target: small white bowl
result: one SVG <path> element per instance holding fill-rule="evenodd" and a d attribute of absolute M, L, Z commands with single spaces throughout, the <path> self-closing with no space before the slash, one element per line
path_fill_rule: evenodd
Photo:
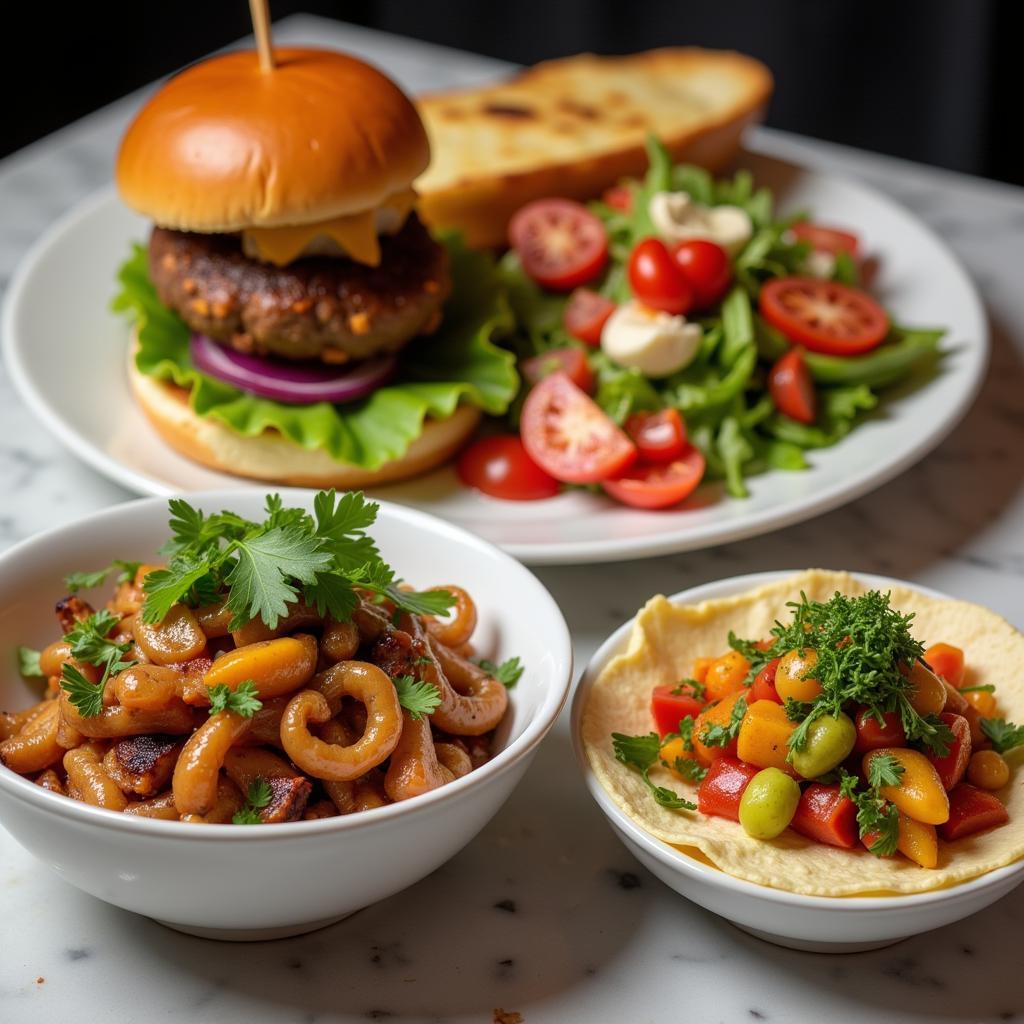
<path fill-rule="evenodd" d="M 693 858 L 649 834 L 622 811 L 594 775 L 581 740 L 582 715 L 591 687 L 609 661 L 626 647 L 634 620 L 630 620 L 613 633 L 591 659 L 575 692 L 572 707 L 572 735 L 575 752 L 588 789 L 624 844 L 646 868 L 677 892 L 755 936 L 781 946 L 817 952 L 840 953 L 884 947 L 909 936 L 947 925 L 980 911 L 1024 881 L 1024 860 L 1013 863 L 952 887 L 931 892 L 883 897 L 826 897 L 802 895 L 741 880 Z M 692 604 L 733 595 L 794 574 L 788 571 L 745 575 L 715 582 L 678 593 L 669 599 L 674 604 Z M 894 586 L 910 586 L 924 594 L 941 598 L 948 596 L 918 585 L 870 574 L 856 574 L 866 584 L 884 590 Z"/>
<path fill-rule="evenodd" d="M 564 704 L 573 674 L 569 632 L 559 609 L 540 581 L 514 559 L 469 533 L 420 512 L 383 502 L 373 533 L 384 556 L 402 577 L 419 586 L 458 584 L 468 589 L 480 611 L 476 642 L 484 655 L 520 656 L 527 670 L 511 694 L 510 709 L 495 738 L 499 750 L 491 761 L 461 779 L 414 800 L 348 816 L 276 825 L 194 825 L 138 818 L 101 809 L 51 793 L 0 766 L 0 821 L 20 843 L 73 885 L 109 903 L 151 917 L 181 931 L 213 938 L 256 940 L 297 934 L 320 927 L 415 883 L 459 851 L 485 825 L 511 793 Z M 0 556 L 0 656 L 8 668 L 0 676 L 0 708 L 23 708 L 39 698 L 12 668 L 18 644 L 40 647 L 56 638 L 53 603 L 63 595 L 62 577 L 70 571 L 95 569 L 118 557 L 151 561 L 168 534 L 166 500 L 144 499 L 112 508 L 27 540 Z M 264 489 L 191 494 L 188 501 L 207 512 L 230 508 L 250 518 L 262 518 Z M 312 492 L 283 490 L 286 504 L 311 506 Z"/>

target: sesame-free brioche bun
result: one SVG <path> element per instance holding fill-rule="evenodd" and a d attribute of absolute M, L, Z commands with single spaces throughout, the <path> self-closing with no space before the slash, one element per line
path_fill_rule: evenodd
<path fill-rule="evenodd" d="M 117 159 L 116 182 L 125 203 L 165 228 L 203 232 L 230 232 L 258 226 L 272 227 L 310 223 L 373 209 L 387 197 L 406 189 L 429 164 L 429 143 L 418 113 L 406 95 L 385 75 L 360 60 L 338 52 L 308 48 L 274 48 L 275 69 L 262 71 L 255 51 L 234 52 L 195 64 L 169 80 L 142 108 L 124 136 Z"/>
<path fill-rule="evenodd" d="M 404 455 L 374 471 L 336 461 L 324 450 L 307 450 L 272 429 L 255 436 L 244 436 L 212 418 L 197 415 L 190 406 L 188 390 L 144 374 L 137 369 L 132 345 L 127 367 L 132 391 L 147 418 L 166 443 L 185 457 L 217 471 L 252 479 L 289 486 L 348 489 L 365 487 L 404 480 L 432 470 L 453 457 L 474 431 L 482 415 L 476 407 L 459 405 L 451 416 L 442 420 L 426 419 L 421 434 L 412 442 Z"/>

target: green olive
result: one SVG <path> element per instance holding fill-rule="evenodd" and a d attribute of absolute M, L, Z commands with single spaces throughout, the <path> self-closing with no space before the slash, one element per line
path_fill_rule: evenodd
<path fill-rule="evenodd" d="M 794 815 L 801 795 L 800 787 L 792 777 L 775 767 L 768 767 L 757 773 L 748 784 L 741 798 L 739 809 L 740 823 L 749 836 L 760 839 L 771 839 L 776 837 L 788 826 Z"/>
<path fill-rule="evenodd" d="M 850 717 L 843 713 L 835 715 L 823 715 L 814 720 L 807 730 L 806 743 L 802 749 L 793 752 L 791 762 L 795 770 L 804 778 L 812 779 L 831 771 L 845 760 L 854 748 L 857 735 L 855 726 Z"/>

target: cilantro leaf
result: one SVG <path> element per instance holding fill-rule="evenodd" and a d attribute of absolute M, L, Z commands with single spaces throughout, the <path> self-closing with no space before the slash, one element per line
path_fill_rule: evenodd
<path fill-rule="evenodd" d="M 670 691 L 670 694 L 674 696 L 685 695 L 691 696 L 698 700 L 704 698 L 706 693 L 706 685 L 691 678 L 681 679 Z"/>
<path fill-rule="evenodd" d="M 65 577 L 65 585 L 70 593 L 74 594 L 82 589 L 91 589 L 102 584 L 112 572 L 118 571 L 116 583 L 122 583 L 133 579 L 141 564 L 141 562 L 116 559 L 105 568 L 91 572 L 74 572 Z"/>
<path fill-rule="evenodd" d="M 425 715 L 429 716 L 441 704 L 441 697 L 437 687 L 427 682 L 417 681 L 414 677 L 407 675 L 400 675 L 393 678 L 393 682 L 397 692 L 400 705 L 409 712 L 411 719 L 418 721 Z"/>
<path fill-rule="evenodd" d="M 78 623 L 64 636 L 70 647 L 71 653 L 76 659 L 105 669 L 104 680 L 110 675 L 132 666 L 137 662 L 122 657 L 132 648 L 129 641 L 119 644 L 109 638 L 109 634 L 120 622 L 119 617 L 105 610 L 94 613 Z"/>
<path fill-rule="evenodd" d="M 663 760 L 662 764 L 666 767 L 671 769 L 690 782 L 698 783 L 706 777 L 708 769 L 702 766 L 699 762 L 692 758 L 687 758 L 677 757 L 671 765 Z"/>
<path fill-rule="evenodd" d="M 441 589 L 423 592 L 405 591 L 399 589 L 397 585 L 393 584 L 385 587 L 385 596 L 395 605 L 396 609 L 415 615 L 430 615 L 441 616 L 447 613 L 455 603 L 453 595 L 448 591 Z"/>
<path fill-rule="evenodd" d="M 195 561 L 189 557 L 181 556 L 172 559 L 167 569 L 156 570 L 148 574 L 143 582 L 143 591 L 147 597 L 142 609 L 143 621 L 152 624 L 162 621 L 176 603 L 181 602 L 204 577 L 208 576 L 211 566 L 208 560 Z"/>
<path fill-rule="evenodd" d="M 738 735 L 740 726 L 747 709 L 747 702 L 745 697 L 740 697 L 733 706 L 730 715 L 730 720 L 726 725 L 712 724 L 706 724 L 699 735 L 699 740 L 707 746 L 728 746 Z"/>
<path fill-rule="evenodd" d="M 250 783 L 246 796 L 246 805 L 232 816 L 232 823 L 242 825 L 263 823 L 263 819 L 259 812 L 269 804 L 273 795 L 273 790 L 269 783 L 263 778 L 258 778 Z"/>
<path fill-rule="evenodd" d="M 304 592 L 307 603 L 314 605 L 320 615 L 330 615 L 338 622 L 348 622 L 359 603 L 359 599 L 351 582 L 344 576 L 332 573 L 321 573 L 315 582 L 306 586 Z"/>
<path fill-rule="evenodd" d="M 899 812 L 895 806 L 884 801 L 874 789 L 855 794 L 853 798 L 858 807 L 857 816 L 860 838 L 874 833 L 876 837 L 868 848 L 871 853 L 880 857 L 893 855 L 897 850 L 899 837 Z"/>
<path fill-rule="evenodd" d="M 40 651 L 26 646 L 19 646 L 17 649 L 17 655 L 20 675 L 26 678 L 42 678 L 44 674 L 40 667 Z"/>
<path fill-rule="evenodd" d="M 1024 726 L 1020 726 L 1002 719 L 987 719 L 983 718 L 980 723 L 981 730 L 992 743 L 994 749 L 999 753 L 1005 753 L 1019 746 L 1024 745 Z"/>
<path fill-rule="evenodd" d="M 859 784 L 859 777 L 853 774 L 840 767 L 838 771 L 840 791 L 840 795 L 854 800 Z"/>
<path fill-rule="evenodd" d="M 242 682 L 233 690 L 223 683 L 207 688 L 207 692 L 210 700 L 210 715 L 225 711 L 230 711 L 246 718 L 252 717 L 263 705 L 257 696 L 257 686 L 254 680 L 247 680 Z"/>
<path fill-rule="evenodd" d="M 332 555 L 320 548 L 319 541 L 293 526 L 275 528 L 261 534 L 236 541 L 238 558 L 225 580 L 229 587 L 228 606 L 235 616 L 231 626 L 235 628 L 253 618 L 260 618 L 272 629 L 287 612 L 287 605 L 296 599 L 299 589 L 290 581 L 294 579 L 305 584 L 315 583 L 319 572 L 325 572 L 331 567 Z"/>
<path fill-rule="evenodd" d="M 65 662 L 62 666 L 62 673 L 60 683 L 61 688 L 67 693 L 71 702 L 76 708 L 82 717 L 92 717 L 101 713 L 103 706 L 103 695 L 105 684 L 105 677 L 97 683 L 92 683 L 81 673 L 79 669 L 69 663 Z"/>
<path fill-rule="evenodd" d="M 374 542 L 365 532 L 375 521 L 379 508 L 378 504 L 367 501 L 361 492 L 347 492 L 337 498 L 334 489 L 319 492 L 314 499 L 314 515 L 316 522 L 316 535 L 324 541 L 326 547 L 335 555 L 339 569 L 355 569 L 379 559 L 379 553 Z"/>
<path fill-rule="evenodd" d="M 672 790 L 654 783 L 649 778 L 650 769 L 657 762 L 662 744 L 656 733 L 652 732 L 644 736 L 633 736 L 617 733 L 612 734 L 613 749 L 616 759 L 626 766 L 637 769 L 656 802 L 667 809 L 676 809 L 697 810 L 696 804 L 680 796 Z"/>
<path fill-rule="evenodd" d="M 513 688 L 526 670 L 519 657 L 512 657 L 499 664 L 487 659 L 480 659 L 478 666 L 507 688 Z"/>
<path fill-rule="evenodd" d="M 890 754 L 882 754 L 871 757 L 868 762 L 868 783 L 870 787 L 877 789 L 884 786 L 896 786 L 900 784 L 900 779 L 905 769 L 895 756 Z"/>

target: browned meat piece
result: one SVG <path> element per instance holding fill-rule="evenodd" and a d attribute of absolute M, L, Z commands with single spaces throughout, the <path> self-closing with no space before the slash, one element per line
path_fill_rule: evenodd
<path fill-rule="evenodd" d="M 118 740 L 104 759 L 104 766 L 123 791 L 128 791 L 144 797 L 152 796 L 162 791 L 170 782 L 183 743 L 179 737 L 143 734 Z"/>
<path fill-rule="evenodd" d="M 265 823 L 275 823 L 299 820 L 302 816 L 312 791 L 312 784 L 305 777 L 277 777 L 266 780 L 271 789 L 272 794 L 270 802 L 260 812 L 260 818 Z"/>
<path fill-rule="evenodd" d="M 194 331 L 206 334 L 241 351 L 290 359 L 318 359 L 334 364 L 400 350 L 415 335 L 432 331 L 439 322 L 441 306 L 450 289 L 446 250 L 435 241 L 413 214 L 397 234 L 381 237 L 381 264 L 374 268 L 344 258 L 310 257 L 281 268 L 244 255 L 238 235 L 187 233 L 155 227 L 149 245 L 150 272 L 161 301 L 176 311 Z"/>
<path fill-rule="evenodd" d="M 77 596 L 67 596 L 56 603 L 55 610 L 62 631 L 65 635 L 72 630 L 76 624 L 84 620 L 95 612 L 90 604 Z"/>

